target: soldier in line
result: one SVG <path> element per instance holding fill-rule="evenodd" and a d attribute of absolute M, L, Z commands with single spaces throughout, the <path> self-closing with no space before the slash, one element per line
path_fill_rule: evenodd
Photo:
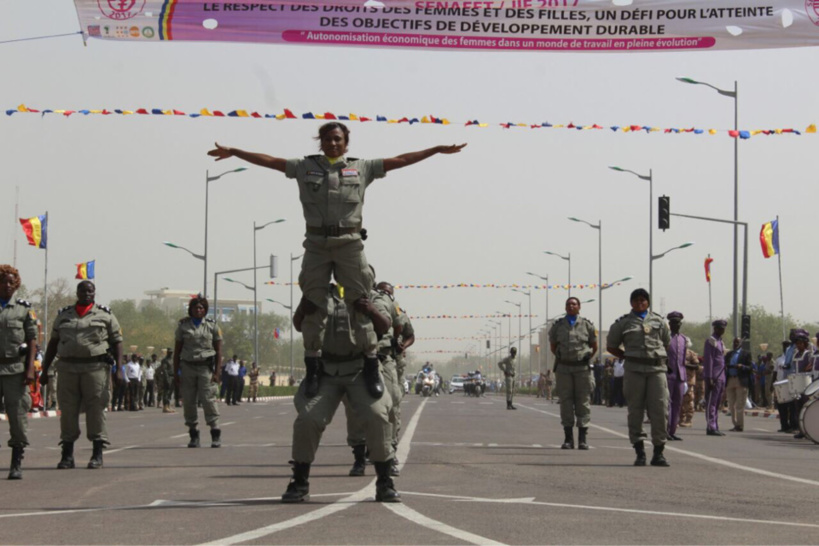
<path fill-rule="evenodd" d="M 688 428 L 692 427 L 695 410 L 697 376 L 701 374 L 701 364 L 698 356 L 691 348 L 692 344 L 690 339 L 687 339 L 687 345 L 685 362 L 687 390 L 683 398 L 683 402 L 681 410 L 681 421 L 679 427 Z"/>
<path fill-rule="evenodd" d="M 47 375 L 47 384 L 44 404 L 45 402 L 45 409 L 49 411 L 54 411 L 58 410 L 57 397 L 58 379 L 56 371 L 56 366 L 52 366 Z"/>
<path fill-rule="evenodd" d="M 217 324 L 211 319 L 206 317 L 208 309 L 208 301 L 200 295 L 191 299 L 188 306 L 188 317 L 180 320 L 175 333 L 175 346 L 173 352 L 174 378 L 179 383 L 184 405 L 185 423 L 189 430 L 189 448 L 200 448 L 200 434 L 198 428 L 197 400 L 202 404 L 206 423 L 210 428 L 211 448 L 221 447 L 221 431 L 218 427 L 219 411 L 216 401 L 218 394 L 218 386 L 221 370 L 222 333 Z"/>
<path fill-rule="evenodd" d="M 628 418 L 629 438 L 636 452 L 635 466 L 646 466 L 646 456 L 644 444 L 643 417 L 647 411 L 650 420 L 653 449 L 652 466 L 670 466 L 663 455 L 664 447 L 667 437 L 667 413 L 669 396 L 666 377 L 667 365 L 666 349 L 670 341 L 670 331 L 662 316 L 649 311 L 650 296 L 646 290 L 641 288 L 633 291 L 630 297 L 631 312 L 619 318 L 610 328 L 607 339 L 607 350 L 616 357 L 625 359 L 624 392 L 628 408 Z"/>
<path fill-rule="evenodd" d="M 166 353 L 159 365 L 156 375 L 158 386 L 158 401 L 161 400 L 161 408 L 163 413 L 175 413 L 175 410 L 171 408 L 170 404 L 174 389 L 173 348 L 167 348 Z"/>
<path fill-rule="evenodd" d="M 259 371 L 256 361 L 252 362 L 250 371 L 248 373 L 250 385 L 249 384 L 248 402 L 256 402 L 257 398 L 259 381 Z"/>
<path fill-rule="evenodd" d="M 723 436 L 726 435 L 719 430 L 718 419 L 725 388 L 725 361 L 724 356 L 725 352 L 722 337 L 727 326 L 727 320 L 714 320 L 712 324 L 712 334 L 705 343 L 703 354 L 703 375 L 705 382 L 705 387 L 707 435 L 712 436 Z"/>
<path fill-rule="evenodd" d="M 513 401 L 515 386 L 515 358 L 517 353 L 517 349 L 511 346 L 509 355 L 497 364 L 504 375 L 505 383 L 507 410 L 516 410 L 517 408 L 513 405 Z"/>
<path fill-rule="evenodd" d="M 119 323 L 109 308 L 95 303 L 95 284 L 86 279 L 77 285 L 77 302 L 60 310 L 56 318 L 48 345 L 43 365 L 45 372 L 41 376 L 41 381 L 47 381 L 47 372 L 56 357 L 59 377 L 58 401 L 61 409 L 60 423 L 62 454 L 57 469 L 75 468 L 74 444 L 80 435 L 79 421 L 81 409 L 86 412 L 86 435 L 93 445 L 92 455 L 87 468 L 96 469 L 103 467 L 103 450 L 109 443 L 106 425 L 105 409 L 108 402 L 111 377 L 110 364 L 122 364 L 122 333 Z"/>
<path fill-rule="evenodd" d="M 340 294 L 336 285 L 330 284 L 326 294 L 327 325 L 322 346 L 323 363 L 318 378 L 317 393 L 308 393 L 308 378 L 303 380 L 294 399 L 298 415 L 294 423 L 292 449 L 293 475 L 281 502 L 292 503 L 309 500 L 309 481 L 310 469 L 325 428 L 331 421 L 342 399 L 346 396 L 357 418 L 366 424 L 366 441 L 377 475 L 375 500 L 379 502 L 401 502 L 390 474 L 394 452 L 391 442 L 392 428 L 389 418 L 391 400 L 390 396 L 375 396 L 371 387 L 364 378 L 364 355 L 353 339 L 353 329 L 347 306 Z M 381 314 L 367 297 L 362 297 L 356 303 L 358 313 L 364 314 L 370 318 L 377 333 L 383 335 L 390 328 L 390 318 Z M 318 311 L 314 303 L 303 297 L 293 317 L 294 328 L 300 332 L 306 316 Z"/>
<path fill-rule="evenodd" d="M 686 388 L 687 376 L 685 364 L 688 339 L 680 331 L 681 325 L 684 318 L 683 314 L 677 311 L 673 311 L 667 315 L 670 328 L 671 336 L 668 348 L 668 366 L 667 379 L 670 396 L 668 410 L 668 440 L 683 441 L 680 437 L 675 434 L 681 420 L 681 416 L 684 392 Z"/>
<path fill-rule="evenodd" d="M 32 405 L 28 387 L 35 382 L 35 359 L 37 331 L 36 318 L 29 302 L 21 299 L 13 300 L 14 294 L 21 285 L 21 278 L 18 270 L 10 265 L 4 264 L 0 266 L 0 352 L 0 397 L 3 401 L 9 424 L 10 436 L 8 446 L 12 448 L 10 468 L 8 479 L 22 479 L 21 465 L 25 447 L 29 445 L 27 434 L 27 413 Z M 45 372 L 42 376 L 48 380 Z"/>
<path fill-rule="evenodd" d="M 350 130 L 341 122 L 331 122 L 320 126 L 318 137 L 322 154 L 290 160 L 218 145 L 207 153 L 218 161 L 232 157 L 285 173 L 286 178 L 295 178 L 298 184 L 306 225 L 305 251 L 299 281 L 304 297 L 312 301 L 317 311 L 305 316 L 304 331 L 305 363 L 308 394 L 315 394 L 321 360 L 322 334 L 324 330 L 326 289 L 332 274 L 345 289 L 345 299 L 354 329 L 356 343 L 365 356 L 364 375 L 371 389 L 384 390 L 380 380 L 376 335 L 368 318 L 355 311 L 354 302 L 368 295 L 375 281 L 364 254 L 361 232 L 365 191 L 374 180 L 382 178 L 390 171 L 417 163 L 437 154 L 452 154 L 460 152 L 465 145 L 438 146 L 421 151 L 403 154 L 389 159 L 363 160 L 347 157 Z"/>
<path fill-rule="evenodd" d="M 597 351 L 598 345 L 594 324 L 578 314 L 581 308 L 579 298 L 569 296 L 565 305 L 566 315 L 555 322 L 549 332 L 550 348 L 556 359 L 555 364 L 557 383 L 557 393 L 560 403 L 561 420 L 564 431 L 564 442 L 560 449 L 574 449 L 573 426 L 578 427 L 578 450 L 588 450 L 587 435 L 591 412 L 591 398 L 594 387 L 594 383 L 589 365 L 590 360 Z"/>

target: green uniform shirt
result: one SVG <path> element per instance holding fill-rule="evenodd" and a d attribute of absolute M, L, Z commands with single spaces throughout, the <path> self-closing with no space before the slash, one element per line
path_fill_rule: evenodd
<path fill-rule="evenodd" d="M 513 378 L 515 375 L 515 357 L 509 355 L 497 364 L 504 374 L 510 374 Z"/>
<path fill-rule="evenodd" d="M 95 303 L 90 310 L 82 317 L 78 315 L 74 305 L 68 306 L 59 311 L 52 330 L 52 339 L 58 340 L 57 356 L 62 359 L 102 357 L 112 345 L 123 341 L 121 328 L 116 318 L 109 308 Z"/>
<path fill-rule="evenodd" d="M 204 318 L 197 328 L 190 317 L 185 317 L 179 321 L 175 334 L 175 340 L 182 343 L 180 355 L 180 360 L 190 362 L 199 362 L 215 356 L 216 352 L 213 346 L 215 341 L 222 341 L 222 333 L 219 327 L 211 318 Z"/>
<path fill-rule="evenodd" d="M 623 347 L 627 364 L 661 368 L 666 369 L 665 359 L 667 358 L 666 348 L 670 342 L 670 330 L 664 318 L 660 315 L 649 311 L 644 319 L 632 312 L 619 318 L 610 328 L 607 339 L 607 347 Z"/>
<path fill-rule="evenodd" d="M 393 356 L 393 352 L 391 340 L 393 339 L 395 326 L 398 324 L 399 316 L 397 305 L 388 295 L 380 292 L 372 291 L 370 297 L 374 306 L 378 312 L 389 319 L 391 324 L 387 332 L 378 340 L 377 347 L 378 354 Z"/>
<path fill-rule="evenodd" d="M 399 319 L 399 323 L 402 327 L 402 332 L 401 337 L 404 339 L 414 336 L 414 329 L 408 314 L 405 309 L 400 309 L 399 307 L 400 312 Z"/>
<path fill-rule="evenodd" d="M 22 344 L 36 340 L 38 332 L 36 324 L 36 318 L 30 304 L 24 300 L 19 299 L 10 301 L 4 308 L 0 309 L 0 375 L 11 375 L 25 372 L 24 356 L 20 356 L 19 349 Z"/>
<path fill-rule="evenodd" d="M 596 333 L 594 325 L 588 320 L 578 315 L 573 327 L 565 316 L 555 322 L 549 332 L 549 342 L 556 345 L 556 358 L 557 362 L 566 364 L 579 363 L 590 358 L 592 354 L 592 346 L 596 341 Z"/>
<path fill-rule="evenodd" d="M 166 355 L 161 361 L 156 371 L 157 378 L 163 379 L 173 378 L 174 374 L 173 369 L 173 362 L 172 357 Z"/>
<path fill-rule="evenodd" d="M 340 296 L 336 288 L 332 287 L 328 293 L 327 302 L 327 320 L 322 348 L 323 361 L 323 370 L 325 374 L 333 376 L 351 375 L 363 368 L 363 356 L 357 349 L 346 304 Z"/>
<path fill-rule="evenodd" d="M 321 154 L 298 159 L 286 160 L 285 176 L 297 179 L 306 224 L 311 227 L 334 226 L 351 228 L 362 226 L 362 211 L 366 189 L 374 180 L 385 176 L 383 160 L 363 160 L 351 158 L 342 158 L 331 165 L 327 158 Z"/>

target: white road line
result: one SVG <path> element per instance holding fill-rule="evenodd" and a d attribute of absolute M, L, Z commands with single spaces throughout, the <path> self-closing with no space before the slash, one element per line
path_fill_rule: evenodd
<path fill-rule="evenodd" d="M 763 432 L 771 432 L 770 430 L 758 428 L 753 428 L 752 430 Z"/>
<path fill-rule="evenodd" d="M 695 452 L 667 446 L 666 444 L 665 451 L 671 451 L 682 454 L 715 464 L 772 478 L 814 486 L 819 486 L 819 481 L 767 471 L 765 470 L 738 464 L 725 460 L 715 458 Z M 628 435 L 594 424 L 590 424 L 589 426 L 608 433 L 618 437 L 628 439 Z M 518 404 L 521 407 L 545 414 L 553 417 L 560 418 L 560 415 Z"/>
<path fill-rule="evenodd" d="M 229 426 L 233 424 L 235 424 L 235 422 L 226 422 L 228 423 L 224 423 L 220 424 L 220 427 L 225 427 Z"/>
<path fill-rule="evenodd" d="M 125 447 L 112 450 L 107 450 L 105 451 L 105 455 L 111 455 L 111 454 L 131 449 L 138 447 L 137 445 L 133 445 L 131 446 L 127 446 Z"/>
<path fill-rule="evenodd" d="M 515 504 L 599 511 L 603 511 L 655 516 L 673 517 L 695 519 L 779 526 L 800 527 L 814 528 L 819 529 L 819 524 L 803 523 L 728 517 L 703 514 L 690 514 L 675 512 L 664 512 L 660 511 L 632 509 L 613 507 L 544 502 L 536 501 L 532 498 L 506 499 L 493 499 L 474 497 L 464 497 L 424 493 L 404 492 L 403 495 L 413 495 L 439 498 L 467 502 Z"/>
<path fill-rule="evenodd" d="M 472 544 L 481 545 L 502 545 L 502 543 L 452 527 L 446 524 L 423 515 L 403 504 L 384 504 L 384 507 L 396 514 L 412 522 L 432 530 Z"/>
<path fill-rule="evenodd" d="M 450 403 L 455 404 L 465 404 L 465 402 L 463 401 L 453 401 Z"/>
<path fill-rule="evenodd" d="M 183 434 L 177 435 L 174 436 L 171 436 L 170 439 L 176 439 L 180 438 L 187 437 L 190 435 L 187 433 Z"/>

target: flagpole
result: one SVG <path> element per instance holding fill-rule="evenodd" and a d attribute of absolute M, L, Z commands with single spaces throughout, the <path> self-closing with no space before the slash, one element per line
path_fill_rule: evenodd
<path fill-rule="evenodd" d="M 44 342 L 44 346 L 47 346 L 48 342 L 48 300 L 47 296 L 48 272 L 48 248 L 49 246 L 47 237 L 48 215 L 48 210 L 45 213 L 46 237 L 45 255 L 44 264 L 44 293 L 43 297 L 44 303 L 44 315 L 43 319 L 44 329 L 43 336 Z"/>
<path fill-rule="evenodd" d="M 782 338 L 783 340 L 787 339 L 786 334 L 786 328 L 784 312 L 783 284 L 782 279 L 782 272 L 781 249 L 781 243 L 777 252 L 778 260 L 779 281 L 780 301 L 780 310 L 782 326 L 783 337 Z M 776 218 L 777 226 L 777 231 L 779 228 L 779 218 L 778 214 Z"/>
<path fill-rule="evenodd" d="M 710 268 L 709 271 L 708 285 L 709 305 L 709 324 L 713 322 L 712 305 L 712 291 L 710 275 Z M 708 257 L 709 261 L 711 257 L 709 253 Z M 709 263 L 709 269 L 710 267 L 710 261 Z"/>

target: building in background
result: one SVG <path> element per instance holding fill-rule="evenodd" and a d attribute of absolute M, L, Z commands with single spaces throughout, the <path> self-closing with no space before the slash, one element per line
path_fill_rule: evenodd
<path fill-rule="evenodd" d="M 156 290 L 151 290 L 144 293 L 149 299 L 140 301 L 140 309 L 146 305 L 153 304 L 170 314 L 184 316 L 187 312 L 188 301 L 197 294 L 197 290 L 174 290 L 167 288 L 163 288 Z M 252 300 L 220 299 L 216 302 L 218 306 L 218 320 L 227 322 L 236 314 L 253 314 L 257 308 L 260 314 L 263 310 L 260 302 L 255 306 Z M 208 316 L 212 318 L 216 317 L 217 310 L 214 305 L 214 300 L 210 297 L 209 302 L 210 306 Z"/>

